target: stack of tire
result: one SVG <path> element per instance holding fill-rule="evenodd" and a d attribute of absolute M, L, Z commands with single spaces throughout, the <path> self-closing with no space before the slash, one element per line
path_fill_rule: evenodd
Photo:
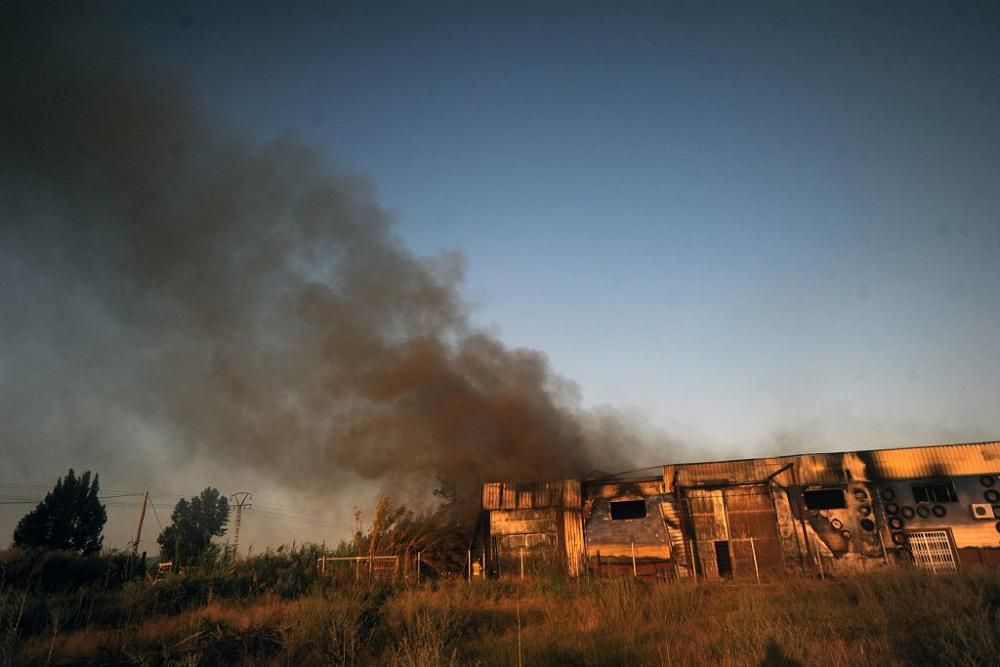
<path fill-rule="evenodd" d="M 897 504 L 895 492 L 892 488 L 886 488 L 881 490 L 881 495 L 888 520 L 889 527 L 892 532 L 892 540 L 899 556 L 906 556 L 907 542 L 904 531 L 908 523 L 916 518 L 927 519 L 932 515 L 939 519 L 945 517 L 947 513 L 946 507 L 941 504 L 930 505 L 926 503 L 918 503 L 916 507 Z"/>
<path fill-rule="evenodd" d="M 981 485 L 986 488 L 983 494 L 984 500 L 994 506 L 994 514 L 996 517 L 998 506 L 1000 503 L 1000 492 L 994 488 L 996 480 L 993 476 L 981 476 L 980 481 Z M 997 532 L 1000 532 L 1000 521 L 997 521 L 995 525 Z"/>

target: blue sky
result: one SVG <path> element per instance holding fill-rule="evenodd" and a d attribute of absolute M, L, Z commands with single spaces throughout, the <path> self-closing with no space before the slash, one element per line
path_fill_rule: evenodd
<path fill-rule="evenodd" d="M 475 320 L 511 344 L 545 350 L 556 370 L 578 383 L 585 405 L 609 404 L 639 414 L 664 432 L 723 453 L 880 446 L 995 438 L 1000 431 L 1000 108 L 1000 11 L 985 3 L 701 3 L 563 4 L 314 3 L 147 7 L 140 2 L 122 12 L 139 42 L 156 60 L 191 72 L 204 105 L 262 139 L 292 133 L 327 151 L 342 168 L 371 175 L 383 203 L 397 214 L 398 234 L 420 255 L 458 249 L 467 257 L 467 295 L 477 305 Z"/>

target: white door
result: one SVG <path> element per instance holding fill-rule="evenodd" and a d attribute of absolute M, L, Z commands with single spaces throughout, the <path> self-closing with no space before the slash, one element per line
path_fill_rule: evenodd
<path fill-rule="evenodd" d="M 918 567 L 935 572 L 949 572 L 957 569 L 953 551 L 946 531 L 922 531 L 907 533 L 908 543 L 915 563 Z"/>

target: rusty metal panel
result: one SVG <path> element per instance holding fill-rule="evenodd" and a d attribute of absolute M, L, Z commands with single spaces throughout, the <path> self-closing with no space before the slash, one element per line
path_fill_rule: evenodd
<path fill-rule="evenodd" d="M 564 510 L 563 515 L 563 534 L 567 571 L 570 576 L 578 576 L 581 572 L 585 556 L 582 510 Z"/>
<path fill-rule="evenodd" d="M 777 577 L 784 571 L 784 559 L 779 539 L 776 519 L 769 488 L 764 485 L 728 488 L 724 493 L 729 529 L 734 577 L 754 578 L 758 570 L 762 577 Z"/>
<path fill-rule="evenodd" d="M 562 499 L 561 506 L 568 509 L 578 509 L 582 508 L 582 486 L 580 480 L 565 480 L 562 484 Z"/>
<path fill-rule="evenodd" d="M 664 498 L 660 505 L 661 516 L 666 526 L 668 543 L 675 572 L 678 577 L 684 577 L 693 576 L 693 552 L 685 535 L 681 517 L 678 506 L 675 500 L 676 496 Z"/>
<path fill-rule="evenodd" d="M 1000 442 L 981 443 L 933 446 L 859 452 L 859 456 L 868 460 L 870 479 L 882 480 L 987 474 L 1000 474 Z"/>
<path fill-rule="evenodd" d="M 626 481 L 610 481 L 586 482 L 587 498 L 599 497 L 604 498 L 621 498 L 631 496 L 637 498 L 663 494 L 663 481 L 659 478 L 654 479 Z"/>
<path fill-rule="evenodd" d="M 561 565 L 564 556 L 560 553 L 558 536 L 554 533 L 535 533 L 506 535 L 495 537 L 496 553 L 496 565 L 501 576 L 519 576 L 522 564 L 526 573 L 549 572 Z"/>
<path fill-rule="evenodd" d="M 670 465 L 663 467 L 663 477 L 669 491 L 673 491 L 673 485 L 688 487 L 710 485 L 722 486 L 763 481 L 786 464 L 793 463 L 793 469 L 776 475 L 773 480 L 778 486 L 841 484 L 859 480 L 886 480 L 983 474 L 1000 474 L 1000 442 L 990 442 L 812 454 L 740 460 Z"/>
<path fill-rule="evenodd" d="M 631 560 L 633 554 L 637 560 L 671 560 L 671 551 L 670 544 L 647 544 L 632 542 L 615 543 L 611 542 L 604 542 L 596 544 L 592 542 L 588 545 L 588 554 L 595 557 L 598 553 L 602 558 L 611 559 Z"/>
<path fill-rule="evenodd" d="M 490 535 L 528 534 L 533 533 L 549 533 L 556 534 L 558 530 L 558 511 L 555 507 L 538 510 L 497 510 L 490 512 Z"/>
<path fill-rule="evenodd" d="M 554 507 L 581 508 L 581 483 L 577 480 L 562 480 L 551 482 L 492 482 L 483 485 L 483 501 L 484 509 L 501 509 L 505 510 L 524 509 L 536 509 Z"/>
<path fill-rule="evenodd" d="M 722 491 L 692 489 L 684 491 L 684 497 L 694 533 L 693 545 L 701 571 L 706 578 L 718 578 L 719 571 L 715 553 L 715 541 L 729 540 L 729 530 Z"/>
<path fill-rule="evenodd" d="M 498 482 L 484 484 L 482 488 L 482 507 L 486 510 L 491 510 L 500 509 L 501 506 L 500 501 L 502 484 Z"/>
<path fill-rule="evenodd" d="M 845 455 L 840 453 L 830 454 L 811 454 L 792 457 L 788 457 L 793 464 L 792 476 L 795 484 L 806 485 L 840 485 L 853 478 L 862 479 L 866 478 L 863 464 L 855 460 L 845 461 Z M 790 482 L 782 481 L 779 485 L 790 486 Z"/>
<path fill-rule="evenodd" d="M 677 491 L 672 488 L 675 482 L 677 487 L 685 487 L 724 486 L 757 482 L 773 477 L 778 483 L 791 483 L 791 471 L 778 472 L 783 466 L 794 462 L 795 457 L 773 457 L 768 458 L 672 465 L 664 466 L 664 481 L 668 486 L 667 491 Z"/>
<path fill-rule="evenodd" d="M 647 497 L 631 495 L 635 488 L 622 488 L 618 483 L 610 486 L 618 491 L 628 490 L 630 495 L 608 498 L 603 497 L 598 487 L 598 495 L 588 499 L 585 536 L 587 556 L 596 557 L 598 553 L 604 558 L 621 558 L 631 560 L 633 544 L 636 551 L 636 558 L 669 560 L 671 552 L 667 527 L 659 507 L 666 499 L 658 493 Z M 640 518 L 611 519 L 610 504 L 617 500 L 642 500 L 645 504 L 646 515 Z M 656 490 L 659 485 L 652 485 L 651 489 Z"/>
<path fill-rule="evenodd" d="M 515 552 L 523 547 L 526 551 L 532 551 L 540 549 L 553 552 L 557 548 L 558 542 L 558 536 L 553 533 L 531 533 L 527 534 L 518 534 L 504 535 L 499 538 L 502 551 Z"/>
<path fill-rule="evenodd" d="M 801 568 L 805 561 L 805 550 L 800 529 L 801 525 L 797 520 L 796 513 L 799 507 L 793 508 L 788 489 L 778 489 L 772 491 L 772 497 L 774 501 L 775 513 L 780 544 L 784 557 L 786 570 L 791 569 Z"/>
<path fill-rule="evenodd" d="M 685 492 L 685 498 L 689 515 L 691 519 L 697 540 L 729 540 L 729 530 L 722 490 L 704 490 L 692 489 Z"/>

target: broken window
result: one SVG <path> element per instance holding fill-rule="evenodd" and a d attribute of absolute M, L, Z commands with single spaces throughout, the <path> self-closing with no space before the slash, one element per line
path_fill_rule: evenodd
<path fill-rule="evenodd" d="M 627 501 L 613 501 L 609 503 L 611 518 L 612 520 L 633 519 L 640 519 L 646 517 L 646 504 L 644 500 L 631 500 Z"/>
<path fill-rule="evenodd" d="M 829 488 L 825 489 L 819 489 L 807 490 L 803 492 L 806 509 L 815 510 L 841 509 L 846 508 L 846 501 L 843 489 L 835 488 Z"/>
<path fill-rule="evenodd" d="M 957 502 L 957 496 L 954 484 L 951 482 L 944 483 L 922 484 L 915 484 L 911 486 L 915 502 L 925 502 L 944 503 Z"/>

